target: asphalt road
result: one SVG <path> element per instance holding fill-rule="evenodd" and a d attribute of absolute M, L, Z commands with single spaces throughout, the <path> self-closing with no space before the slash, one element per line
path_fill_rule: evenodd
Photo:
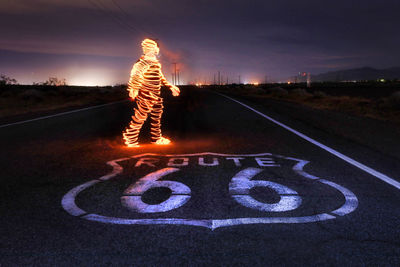
<path fill-rule="evenodd" d="M 220 95 L 199 89 L 186 89 L 179 98 L 166 97 L 162 132 L 174 142 L 168 146 L 149 145 L 148 124 L 143 130 L 140 148 L 127 148 L 122 145 L 121 132 L 129 122 L 133 102 L 123 102 L 55 117 L 0 128 L 0 189 L 0 266 L 47 265 L 73 266 L 138 265 L 189 265 L 193 266 L 214 265 L 305 265 L 400 266 L 400 189 L 395 185 L 400 179 L 400 162 L 398 158 L 345 139 L 333 132 L 308 126 L 306 115 L 300 120 L 294 118 L 304 113 L 311 118 L 321 117 L 324 113 L 306 112 L 299 107 L 295 117 L 292 110 L 282 110 L 241 100 L 245 104 L 285 125 L 363 165 L 358 167 L 301 137 L 238 103 Z M 359 134 L 363 135 L 368 130 L 358 127 Z M 393 180 L 384 182 L 380 174 Z M 379 140 L 380 133 L 376 131 L 375 140 Z M 372 175 L 370 169 L 379 172 Z"/>

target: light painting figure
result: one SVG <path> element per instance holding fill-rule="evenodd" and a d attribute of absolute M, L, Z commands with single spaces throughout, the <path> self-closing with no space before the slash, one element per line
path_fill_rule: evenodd
<path fill-rule="evenodd" d="M 160 95 L 160 90 L 162 85 L 168 86 L 174 96 L 178 96 L 180 92 L 179 88 L 169 83 L 164 76 L 161 70 L 161 65 L 157 58 L 159 51 L 159 47 L 156 41 L 150 39 L 146 39 L 141 42 L 143 54 L 139 60 L 133 65 L 128 86 L 129 95 L 132 100 L 136 100 L 137 107 L 128 128 L 123 132 L 123 136 L 125 143 L 128 147 L 135 147 L 139 146 L 138 141 L 139 133 L 148 116 L 150 116 L 151 122 L 151 139 L 152 143 L 160 145 L 165 145 L 170 143 L 170 140 L 162 136 L 161 131 L 161 119 L 163 111 L 163 100 Z"/>

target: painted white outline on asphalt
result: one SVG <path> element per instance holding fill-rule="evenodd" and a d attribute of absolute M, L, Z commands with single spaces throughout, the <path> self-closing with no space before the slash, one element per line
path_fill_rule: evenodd
<path fill-rule="evenodd" d="M 169 211 L 180 207 L 187 203 L 191 197 L 191 189 L 185 184 L 175 181 L 164 180 L 160 181 L 159 180 L 172 173 L 179 172 L 181 169 L 168 167 L 158 170 L 146 175 L 133 183 L 124 192 L 124 194 L 121 198 L 121 204 L 131 210 L 140 213 L 153 213 Z M 159 188 L 161 187 L 168 188 L 171 190 L 171 194 L 169 198 L 158 204 L 148 204 L 142 201 L 143 194 L 148 190 L 152 188 Z"/>
<path fill-rule="evenodd" d="M 3 128 L 16 125 L 27 123 L 40 120 L 61 116 L 78 112 L 94 109 L 106 106 L 124 102 L 128 101 L 130 100 L 120 100 L 122 101 L 118 101 L 104 104 L 78 109 L 60 113 L 55 114 L 51 115 L 44 116 L 32 119 L 10 123 L 2 125 L 0 125 L 0 128 Z"/>
<path fill-rule="evenodd" d="M 153 153 L 146 153 L 133 156 L 126 158 L 121 158 L 107 162 L 107 164 L 113 167 L 113 170 L 108 174 L 75 187 L 65 194 L 61 202 L 62 207 L 71 215 L 80 217 L 91 221 L 95 221 L 110 224 L 133 225 L 154 225 L 158 224 L 199 226 L 208 228 L 212 230 L 217 228 L 237 225 L 250 224 L 290 223 L 308 223 L 334 219 L 338 216 L 344 216 L 354 211 L 358 205 L 358 199 L 351 191 L 337 184 L 327 180 L 319 178 L 305 172 L 303 168 L 309 161 L 267 153 L 255 154 L 227 154 L 208 152 L 200 153 L 172 155 L 164 155 Z M 309 216 L 293 217 L 268 217 L 246 218 L 220 219 L 206 219 L 196 220 L 192 219 L 172 218 L 140 219 L 134 219 L 110 217 L 97 214 L 92 214 L 88 213 L 77 206 L 75 200 L 79 193 L 92 186 L 100 182 L 109 180 L 117 176 L 123 172 L 123 167 L 117 163 L 134 158 L 139 158 L 147 156 L 172 157 L 197 156 L 211 155 L 225 157 L 244 157 L 273 156 L 279 158 L 296 161 L 298 162 L 292 168 L 296 173 L 305 178 L 319 182 L 332 187 L 338 191 L 343 195 L 345 201 L 343 205 L 337 209 L 331 212 L 318 214 Z"/>
<path fill-rule="evenodd" d="M 313 139 L 274 119 L 266 115 L 243 103 L 237 100 L 223 94 L 219 93 L 218 94 L 231 100 L 247 108 L 270 121 L 278 125 L 300 137 L 309 142 L 319 147 L 341 159 L 354 166 L 366 172 L 387 183 L 399 189 L 400 189 L 400 182 L 359 162 L 331 148 Z"/>
<path fill-rule="evenodd" d="M 303 201 L 296 191 L 285 186 L 274 182 L 263 180 L 252 180 L 255 176 L 264 171 L 264 169 L 251 167 L 249 167 L 238 172 L 231 180 L 229 184 L 229 192 L 235 201 L 244 206 L 250 208 L 261 211 L 274 212 L 282 212 L 297 209 Z M 280 199 L 277 203 L 264 203 L 257 200 L 250 195 L 250 190 L 256 187 L 265 187 L 275 191 L 279 195 Z"/>

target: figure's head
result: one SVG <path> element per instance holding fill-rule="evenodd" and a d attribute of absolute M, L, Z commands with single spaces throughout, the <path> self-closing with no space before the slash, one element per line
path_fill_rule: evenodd
<path fill-rule="evenodd" d="M 143 53 L 146 55 L 152 55 L 150 54 L 158 55 L 159 53 L 159 48 L 158 43 L 154 40 L 150 39 L 146 39 L 142 41 L 141 46 L 142 44 Z"/>

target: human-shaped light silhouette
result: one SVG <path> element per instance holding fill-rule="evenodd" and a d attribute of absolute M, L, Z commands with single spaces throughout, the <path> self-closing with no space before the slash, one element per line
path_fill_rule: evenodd
<path fill-rule="evenodd" d="M 158 145 L 165 145 L 170 143 L 170 140 L 162 136 L 161 131 L 161 119 L 163 111 L 163 100 L 160 95 L 160 90 L 162 85 L 169 87 L 172 92 L 173 96 L 178 96 L 180 92 L 179 88 L 169 83 L 164 76 L 161 70 L 161 65 L 157 58 L 159 51 L 159 47 L 156 41 L 150 39 L 146 39 L 141 42 L 143 54 L 137 62 L 133 65 L 128 86 L 129 95 L 132 100 L 136 100 L 137 107 L 128 128 L 123 132 L 123 136 L 125 143 L 128 147 L 139 147 L 138 140 L 140 130 L 150 113 L 151 125 L 151 142 Z"/>

